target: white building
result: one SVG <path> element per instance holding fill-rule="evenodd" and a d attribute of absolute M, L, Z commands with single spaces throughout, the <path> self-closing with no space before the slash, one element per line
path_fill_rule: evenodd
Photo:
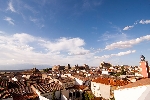
<path fill-rule="evenodd" d="M 30 79 L 31 75 L 22 75 L 22 77 L 27 78 L 25 79 Z"/>
<path fill-rule="evenodd" d="M 91 89 L 92 93 L 96 96 L 94 97 L 102 97 L 106 99 L 109 99 L 110 97 L 110 87 L 112 86 L 104 84 L 103 84 L 99 82 L 93 81 L 91 83 Z"/>
<path fill-rule="evenodd" d="M 91 81 L 91 89 L 92 93 L 96 96 L 94 97 L 101 97 L 107 99 L 113 98 L 113 94 L 115 94 L 113 92 L 115 88 L 123 85 L 128 84 L 128 82 L 123 80 L 119 80 L 111 78 L 100 77 Z M 120 100 L 122 100 L 121 98 Z"/>
<path fill-rule="evenodd" d="M 131 83 L 122 87 L 118 88 L 120 89 L 114 90 L 114 94 L 115 100 L 150 100 L 150 79 L 148 78 L 146 79 L 142 79 L 137 81 L 133 83 Z"/>
<path fill-rule="evenodd" d="M 107 70 L 102 70 L 102 74 L 104 74 L 108 75 L 109 74 Z"/>
<path fill-rule="evenodd" d="M 82 79 L 76 78 L 75 79 L 75 85 L 83 85 L 84 81 Z"/>
<path fill-rule="evenodd" d="M 15 77 L 13 77 L 12 79 L 13 81 L 17 81 L 19 80 Z"/>

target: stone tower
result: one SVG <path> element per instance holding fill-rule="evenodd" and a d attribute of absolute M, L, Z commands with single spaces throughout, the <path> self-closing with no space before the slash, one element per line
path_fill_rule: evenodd
<path fill-rule="evenodd" d="M 145 57 L 142 55 L 141 55 L 140 68 L 140 75 L 141 73 L 142 77 L 149 78 L 150 76 L 149 70 L 148 61 L 145 61 Z"/>

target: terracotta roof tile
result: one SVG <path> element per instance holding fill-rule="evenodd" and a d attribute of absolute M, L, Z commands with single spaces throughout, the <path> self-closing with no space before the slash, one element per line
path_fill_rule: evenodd
<path fill-rule="evenodd" d="M 75 85 L 74 88 L 82 90 L 83 90 L 88 86 L 82 85 Z"/>
<path fill-rule="evenodd" d="M 48 84 L 34 84 L 33 86 L 43 94 L 44 93 L 53 92 L 51 91 L 57 90 L 57 91 L 65 88 L 61 85 L 57 83 L 50 83 Z"/>
<path fill-rule="evenodd" d="M 98 78 L 93 80 L 92 82 L 94 82 L 108 85 L 117 86 L 122 86 L 128 84 L 128 81 L 123 80 L 119 80 L 111 78 L 100 77 Z"/>
<path fill-rule="evenodd" d="M 119 88 L 120 89 L 130 88 L 135 87 L 147 85 L 150 85 L 150 78 L 144 78 L 146 79 L 141 79 L 136 81 L 136 82 L 128 84 Z"/>

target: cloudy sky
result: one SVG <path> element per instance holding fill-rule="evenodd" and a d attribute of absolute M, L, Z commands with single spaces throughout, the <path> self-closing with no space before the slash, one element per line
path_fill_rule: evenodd
<path fill-rule="evenodd" d="M 87 64 L 91 66 L 98 66 L 103 61 L 112 63 L 114 65 L 139 65 L 140 57 L 143 54 L 146 58 L 146 60 L 150 61 L 150 54 L 149 56 L 150 48 L 150 0 L 85 0 L 0 0 L 0 69 L 22 69 L 31 68 L 35 66 L 40 66 L 41 69 L 47 66 L 59 65 L 66 65 L 69 63 L 72 67 L 76 64 L 80 65 Z"/>

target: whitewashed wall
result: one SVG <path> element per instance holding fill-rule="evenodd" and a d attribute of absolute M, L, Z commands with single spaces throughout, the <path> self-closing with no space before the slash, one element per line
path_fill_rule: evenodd
<path fill-rule="evenodd" d="M 60 76 L 63 77 L 67 77 L 68 75 L 68 77 L 72 75 L 70 74 L 64 74 Z"/>
<path fill-rule="evenodd" d="M 92 93 L 96 96 L 94 97 L 100 97 L 101 94 L 100 89 L 99 83 L 93 82 L 91 82 L 91 89 Z"/>
<path fill-rule="evenodd" d="M 14 81 L 18 81 L 19 80 L 15 77 L 11 79 Z"/>
<path fill-rule="evenodd" d="M 75 78 L 75 85 L 83 85 L 83 81 L 77 78 Z"/>
<path fill-rule="evenodd" d="M 107 74 L 108 76 L 108 71 L 102 71 L 102 74 Z"/>
<path fill-rule="evenodd" d="M 114 90 L 114 94 L 115 100 L 150 100 L 150 95 L 149 97 L 150 93 L 150 85 L 146 85 L 148 86 L 142 86 L 130 88 L 122 89 L 118 90 Z"/>
<path fill-rule="evenodd" d="M 110 98 L 110 85 L 100 84 L 102 83 L 91 82 L 91 90 L 93 94 L 97 97 L 98 97 L 102 96 L 103 98 L 108 99 Z"/>

